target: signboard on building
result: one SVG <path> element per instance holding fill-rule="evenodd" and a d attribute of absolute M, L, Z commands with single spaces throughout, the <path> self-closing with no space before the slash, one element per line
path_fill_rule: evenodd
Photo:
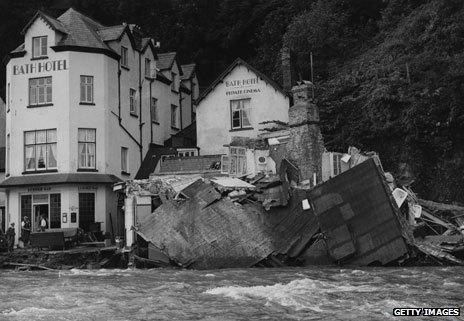
<path fill-rule="evenodd" d="M 30 74 L 36 73 L 56 71 L 67 70 L 68 68 L 67 60 L 57 60 L 37 62 L 28 63 L 21 65 L 13 65 L 13 75 Z"/>
<path fill-rule="evenodd" d="M 227 90 L 226 93 L 227 96 L 236 95 L 247 94 L 258 93 L 262 91 L 254 86 L 259 84 L 259 77 L 252 77 L 254 78 L 239 79 L 229 80 L 225 81 L 225 84 L 226 88 L 230 88 L 232 90 Z"/>

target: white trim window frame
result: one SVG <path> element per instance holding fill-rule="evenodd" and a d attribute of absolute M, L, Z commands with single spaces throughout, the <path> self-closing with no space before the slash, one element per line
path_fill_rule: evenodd
<path fill-rule="evenodd" d="M 151 119 L 153 123 L 157 123 L 159 122 L 158 113 L 158 102 L 157 98 L 153 97 L 151 97 Z"/>
<path fill-rule="evenodd" d="M 228 168 L 230 176 L 235 176 L 239 177 L 244 176 L 247 174 L 247 165 L 246 152 L 246 148 L 240 147 L 229 147 L 229 164 Z"/>
<path fill-rule="evenodd" d="M 171 104 L 171 127 L 178 129 L 178 106 Z"/>
<path fill-rule="evenodd" d="M 47 57 L 47 36 L 40 36 L 38 37 L 33 37 L 32 40 L 32 58 L 34 59 L 39 58 L 43 58 Z"/>
<path fill-rule="evenodd" d="M 149 58 L 145 58 L 145 67 L 144 71 L 145 75 L 146 78 L 150 78 L 152 77 L 151 72 L 152 74 L 151 65 L 151 60 Z"/>
<path fill-rule="evenodd" d="M 128 48 L 123 46 L 121 46 L 121 66 L 127 68 L 129 68 L 128 61 Z"/>
<path fill-rule="evenodd" d="M 251 98 L 245 98 L 247 99 L 230 100 L 231 124 L 231 128 L 235 130 L 240 129 L 247 129 L 252 128 L 251 123 Z"/>
<path fill-rule="evenodd" d="M 45 129 L 47 130 L 25 131 L 24 134 L 24 165 L 25 171 L 39 171 L 57 169 L 57 129 Z"/>
<path fill-rule="evenodd" d="M 96 129 L 92 128 L 78 128 L 78 169 L 96 169 Z"/>
<path fill-rule="evenodd" d="M 94 78 L 93 76 L 81 75 L 80 78 L 80 102 L 83 103 L 94 103 Z"/>
<path fill-rule="evenodd" d="M 128 162 L 129 162 L 128 158 L 129 152 L 129 148 L 125 147 L 121 147 L 121 171 L 125 173 L 128 173 Z"/>
<path fill-rule="evenodd" d="M 132 88 L 130 88 L 129 91 L 129 100 L 130 114 L 137 116 L 136 99 L 136 90 Z"/>
<path fill-rule="evenodd" d="M 50 104 L 52 103 L 52 79 L 51 75 L 46 77 L 32 78 L 29 79 L 29 106 L 38 106 Z"/>

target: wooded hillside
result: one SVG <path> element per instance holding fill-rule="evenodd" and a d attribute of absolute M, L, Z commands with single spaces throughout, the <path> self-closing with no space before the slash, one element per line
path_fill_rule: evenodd
<path fill-rule="evenodd" d="M 279 52 L 284 43 L 294 51 L 294 65 L 303 79 L 310 79 L 309 52 L 314 54 L 314 74 L 317 87 L 316 98 L 321 110 L 324 137 L 328 150 L 345 151 L 350 144 L 362 149 L 378 151 L 386 168 L 396 173 L 401 164 L 408 164 L 416 177 L 413 189 L 424 197 L 439 201 L 464 202 L 464 2 L 460 0 L 141 0 L 38 0 L 2 0 L 0 4 L 0 26 L 1 50 L 2 57 L 21 43 L 20 31 L 38 8 L 56 17 L 71 5 L 105 24 L 136 23 L 161 42 L 163 51 L 177 50 L 183 62 L 195 61 L 198 65 L 200 81 L 204 87 L 231 62 L 239 56 L 278 81 L 281 77 Z M 0 84 L 4 98 L 4 65 Z"/>

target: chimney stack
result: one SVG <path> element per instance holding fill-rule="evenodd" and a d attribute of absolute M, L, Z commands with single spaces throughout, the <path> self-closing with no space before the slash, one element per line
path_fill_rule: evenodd
<path fill-rule="evenodd" d="M 282 75 L 282 79 L 283 89 L 289 94 L 292 88 L 292 80 L 291 61 L 291 57 L 290 50 L 288 47 L 284 46 L 281 51 L 281 61 Z"/>
<path fill-rule="evenodd" d="M 321 182 L 322 176 L 322 154 L 324 149 L 324 145 L 319 125 L 319 112 L 318 108 L 311 100 L 313 86 L 311 82 L 306 81 L 299 85 L 292 87 L 294 105 L 289 108 L 289 117 L 290 139 L 287 145 L 287 158 L 295 163 L 298 167 L 300 171 L 300 181 L 310 180 L 312 187 L 315 173 L 317 183 Z"/>

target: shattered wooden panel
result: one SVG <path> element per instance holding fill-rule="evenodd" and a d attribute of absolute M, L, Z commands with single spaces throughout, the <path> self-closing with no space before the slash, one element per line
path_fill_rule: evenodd
<path fill-rule="evenodd" d="M 316 187 L 309 192 L 313 209 L 321 226 L 321 231 L 326 235 L 328 249 L 333 258 L 346 262 L 353 263 L 368 264 L 376 261 L 385 264 L 402 256 L 408 251 L 402 236 L 402 229 L 396 212 L 396 208 L 386 190 L 383 177 L 372 159 L 370 159 Z"/>

